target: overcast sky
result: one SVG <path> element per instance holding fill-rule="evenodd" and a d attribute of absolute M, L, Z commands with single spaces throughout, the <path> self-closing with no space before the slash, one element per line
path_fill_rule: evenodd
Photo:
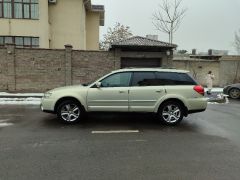
<path fill-rule="evenodd" d="M 206 51 L 209 49 L 229 50 L 230 54 L 234 54 L 235 50 L 232 46 L 234 39 L 234 32 L 240 29 L 240 0 L 183 0 L 182 6 L 188 8 L 188 9 L 179 29 L 174 35 L 174 43 L 178 45 L 178 49 L 185 49 L 191 52 L 191 49 L 196 48 L 198 52 Z M 168 42 L 168 35 L 155 30 L 155 29 L 152 23 L 152 15 L 157 9 L 162 0 L 92 0 L 92 4 L 100 4 L 105 5 L 105 26 L 101 28 L 101 36 L 106 33 L 108 27 L 113 27 L 116 22 L 120 22 L 121 24 L 129 26 L 134 35 L 144 36 L 148 34 L 156 34 L 159 36 L 159 40 Z"/>

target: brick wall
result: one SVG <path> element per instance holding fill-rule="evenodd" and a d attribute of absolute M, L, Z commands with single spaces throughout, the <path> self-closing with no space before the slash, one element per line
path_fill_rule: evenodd
<path fill-rule="evenodd" d="M 220 82 L 220 86 L 224 86 L 228 84 L 236 83 L 240 83 L 240 57 L 239 60 L 224 59 L 224 58 L 220 60 L 220 77 L 221 81 Z"/>
<path fill-rule="evenodd" d="M 73 51 L 72 54 L 72 80 L 73 84 L 86 83 L 90 82 L 99 78 L 103 75 L 110 72 L 115 69 L 119 69 L 119 59 L 116 59 L 116 58 L 112 52 L 108 52 L 90 51 Z"/>
<path fill-rule="evenodd" d="M 211 70 L 214 74 L 215 75 L 214 86 L 218 86 L 223 87 L 226 85 L 234 83 L 240 83 L 240 56 L 223 56 L 220 60 L 212 61 L 214 60 L 209 60 L 182 58 L 181 57 L 173 59 L 173 66 L 178 69 L 185 69 L 190 71 L 192 75 L 196 78 L 199 83 L 205 86 L 206 82 L 205 77 L 209 70 Z"/>
<path fill-rule="evenodd" d="M 7 73 L 7 66 L 6 62 L 7 64 L 6 57 L 7 53 L 6 49 L 0 49 L 0 89 L 5 90 L 7 89 L 7 81 L 8 83 L 7 75 L 8 71 Z"/>
<path fill-rule="evenodd" d="M 49 89 L 67 85 L 85 83 L 93 81 L 115 69 L 119 69 L 121 57 L 138 56 L 150 56 L 149 53 L 135 52 L 135 55 L 124 52 L 120 53 L 116 51 L 103 52 L 99 51 L 80 51 L 72 50 L 72 45 L 66 45 L 64 49 L 60 50 L 42 49 L 21 49 L 17 48 L 13 45 L 8 45 L 5 47 L 0 49 L 0 91 L 12 91 L 43 92 Z M 190 71 L 200 84 L 205 85 L 205 78 L 208 71 L 212 70 L 216 77 L 214 82 L 214 86 L 223 86 L 235 82 L 240 81 L 240 57 L 231 57 L 227 56 L 218 61 L 194 59 L 187 59 L 181 58 L 173 60 L 173 66 L 178 69 L 185 69 Z M 163 65 L 169 66 L 172 63 L 163 57 Z M 156 52 L 152 56 L 156 57 Z M 161 54 L 157 54 L 158 56 L 162 56 Z"/>
<path fill-rule="evenodd" d="M 208 72 L 209 71 L 211 70 L 215 76 L 215 80 L 213 81 L 213 85 L 215 86 L 219 86 L 219 72 L 220 62 L 218 61 L 209 60 L 193 59 L 175 59 L 173 62 L 173 66 L 178 69 L 180 69 L 189 70 L 192 75 L 201 85 L 206 86 L 206 76 Z"/>
<path fill-rule="evenodd" d="M 58 87 L 68 85 L 84 83 L 90 82 L 115 69 L 119 69 L 119 57 L 114 54 L 114 52 L 86 51 L 73 51 L 71 45 L 66 45 L 65 49 L 61 50 L 41 49 L 25 49 L 17 48 L 13 45 L 7 45 L 6 48 L 0 48 L 0 90 L 15 91 L 41 92 Z"/>
<path fill-rule="evenodd" d="M 219 59 L 221 60 L 225 60 L 238 61 L 240 60 L 240 56 L 238 55 L 229 55 L 227 56 L 223 56 Z"/>
<path fill-rule="evenodd" d="M 15 49 L 15 57 L 16 79 L 16 90 L 26 90 L 35 91 L 39 90 L 42 91 L 46 89 L 51 89 L 56 87 L 65 85 L 65 52 L 61 50 L 54 50 L 36 49 L 38 50 L 30 49 Z"/>
<path fill-rule="evenodd" d="M 224 86 L 228 84 L 235 83 L 240 83 L 240 56 L 223 56 L 220 60 L 220 73 L 221 71 L 220 77 L 222 80 L 220 84 L 220 86 Z"/>

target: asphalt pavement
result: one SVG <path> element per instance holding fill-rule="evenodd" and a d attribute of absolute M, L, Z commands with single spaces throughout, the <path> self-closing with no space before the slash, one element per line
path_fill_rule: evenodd
<path fill-rule="evenodd" d="M 215 179 L 238 180 L 240 175 L 240 101 L 231 101 L 227 104 L 210 104 L 205 112 L 191 115 L 184 119 L 180 125 L 175 127 L 166 127 L 154 119 L 152 115 L 146 114 L 108 114 L 100 113 L 90 114 L 87 119 L 79 124 L 73 125 L 66 125 L 59 122 L 55 115 L 47 114 L 41 112 L 38 106 L 4 105 L 0 107 L 0 180 L 17 179 L 31 180 L 46 179 L 56 180 L 67 179 L 81 179 L 85 180 L 92 179 L 116 180 L 139 179 L 181 179 L 185 180 L 190 179 Z"/>

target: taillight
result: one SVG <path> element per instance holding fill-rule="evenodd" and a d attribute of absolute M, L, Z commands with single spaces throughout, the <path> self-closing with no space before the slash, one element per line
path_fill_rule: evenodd
<path fill-rule="evenodd" d="M 200 94 L 204 96 L 204 88 L 200 85 L 196 85 L 196 87 L 195 85 L 193 89 Z"/>

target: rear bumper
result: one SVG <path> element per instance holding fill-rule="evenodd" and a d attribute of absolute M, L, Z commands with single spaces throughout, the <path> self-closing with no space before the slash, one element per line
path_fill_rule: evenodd
<path fill-rule="evenodd" d="M 207 98 L 203 97 L 201 98 L 196 98 L 188 99 L 187 108 L 189 112 L 200 112 L 204 111 L 207 107 Z"/>

